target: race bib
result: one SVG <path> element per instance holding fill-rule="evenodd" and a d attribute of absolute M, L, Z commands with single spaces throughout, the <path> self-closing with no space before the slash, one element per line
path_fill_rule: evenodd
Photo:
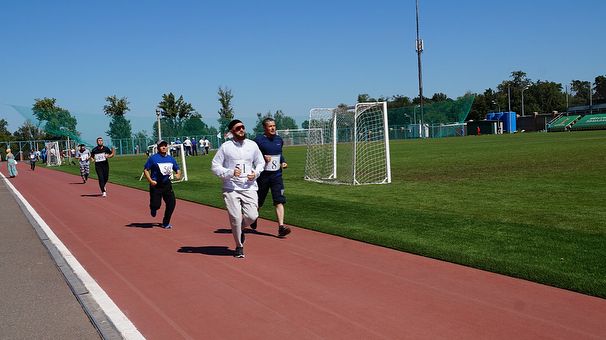
<path fill-rule="evenodd" d="M 81 161 L 87 161 L 89 159 L 89 155 L 87 154 L 82 154 L 81 157 Z"/>
<path fill-rule="evenodd" d="M 158 163 L 158 166 L 161 174 L 167 176 L 168 176 L 172 175 L 173 169 L 173 164 L 171 163 Z"/>
<path fill-rule="evenodd" d="M 277 171 L 280 169 L 281 165 L 280 160 L 281 156 L 279 155 L 266 155 L 271 157 L 271 160 L 268 162 L 266 162 L 265 169 L 263 170 L 268 171 Z"/>
<path fill-rule="evenodd" d="M 95 154 L 94 157 L 96 162 L 101 162 L 106 160 L 107 158 L 106 159 L 106 154 L 104 153 L 97 153 L 99 154 Z"/>
<path fill-rule="evenodd" d="M 252 164 L 250 161 L 242 160 L 235 160 L 231 168 L 233 169 L 237 167 L 241 170 L 241 173 L 239 177 L 243 178 L 245 177 L 252 172 L 253 168 Z"/>

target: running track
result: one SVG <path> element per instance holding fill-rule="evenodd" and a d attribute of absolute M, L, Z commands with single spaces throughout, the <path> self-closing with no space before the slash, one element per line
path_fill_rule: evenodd
<path fill-rule="evenodd" d="M 606 300 L 550 287 L 298 228 L 286 239 L 277 239 L 275 222 L 260 221 L 260 234 L 247 233 L 246 259 L 236 259 L 231 256 L 233 244 L 225 211 L 185 201 L 178 201 L 171 231 L 147 225 L 161 220 L 149 217 L 147 192 L 108 183 L 108 198 L 89 196 L 98 194 L 97 181 L 82 185 L 79 177 L 39 167 L 32 173 L 24 163 L 19 163 L 19 177 L 10 180 L 78 260 L 145 337 L 149 339 L 201 339 L 205 338 L 240 339 L 478 339 L 606 339 Z M 6 175 L 6 162 L 0 170 Z"/>

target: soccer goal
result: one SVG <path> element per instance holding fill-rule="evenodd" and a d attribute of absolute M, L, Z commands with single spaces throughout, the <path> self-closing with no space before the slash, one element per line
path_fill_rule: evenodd
<path fill-rule="evenodd" d="M 391 179 L 387 107 L 386 101 L 374 103 L 359 103 L 352 107 L 340 106 L 336 108 L 318 108 L 310 110 L 310 115 L 307 142 L 307 152 L 305 172 L 305 180 L 325 183 L 358 185 L 363 184 L 379 184 L 390 183 Z"/>
<path fill-rule="evenodd" d="M 61 153 L 59 146 L 59 142 L 55 141 L 53 142 L 47 142 L 45 143 L 47 160 L 46 161 L 47 166 L 59 166 L 62 164 Z"/>
<path fill-rule="evenodd" d="M 169 152 L 176 160 L 181 170 L 181 180 L 174 180 L 174 173 L 171 173 L 170 179 L 173 183 L 178 182 L 188 181 L 188 176 L 186 160 L 185 149 L 183 144 L 168 144 Z M 149 157 L 157 153 L 157 144 L 147 146 L 147 153 Z M 145 175 L 142 173 L 139 180 L 141 181 Z"/>
<path fill-rule="evenodd" d="M 276 130 L 276 134 L 282 137 L 285 146 L 289 146 L 306 145 L 308 144 L 307 139 L 308 141 L 309 133 L 310 129 L 288 129 L 284 130 Z M 312 129 L 317 130 L 316 134 L 317 133 L 321 135 L 322 133 L 321 129 Z"/>

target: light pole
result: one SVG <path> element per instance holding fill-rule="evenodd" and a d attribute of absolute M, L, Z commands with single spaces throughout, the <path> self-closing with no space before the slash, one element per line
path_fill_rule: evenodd
<path fill-rule="evenodd" d="M 525 116 L 524 105 L 524 91 L 529 88 L 528 87 L 524 87 L 523 89 L 522 87 L 522 93 L 521 91 L 522 97 L 522 103 L 521 110 L 522 116 Z"/>
<path fill-rule="evenodd" d="M 413 109 L 413 124 L 416 124 L 417 123 L 416 116 L 416 110 L 419 106 L 420 108 L 420 105 L 415 105 Z"/>
<path fill-rule="evenodd" d="M 589 82 L 589 104 L 590 114 L 592 114 L 592 84 L 593 83 Z"/>
<path fill-rule="evenodd" d="M 423 51 L 423 42 L 420 38 L 419 31 L 419 2 L 420 1 L 416 0 L 416 49 L 418 60 L 418 72 L 419 90 L 420 108 L 421 120 L 421 124 L 423 124 L 424 105 L 423 92 L 422 74 L 421 55 Z"/>
<path fill-rule="evenodd" d="M 511 102 L 510 97 L 511 99 L 510 91 L 511 93 L 510 89 L 510 85 L 508 85 L 508 112 L 511 112 Z"/>
<path fill-rule="evenodd" d="M 157 123 L 158 133 L 158 141 L 162 140 L 161 135 L 161 129 L 160 118 L 161 110 L 157 109 L 156 110 Z"/>
<path fill-rule="evenodd" d="M 500 106 L 497 101 L 493 100 L 492 103 L 493 105 L 498 107 L 498 111 L 501 112 L 500 107 Z"/>

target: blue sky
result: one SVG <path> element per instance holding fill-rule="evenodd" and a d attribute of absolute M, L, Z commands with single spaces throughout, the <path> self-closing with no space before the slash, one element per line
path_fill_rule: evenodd
<path fill-rule="evenodd" d="M 217 88 L 226 86 L 233 90 L 236 116 L 250 126 L 256 121 L 256 113 L 281 109 L 301 124 L 312 107 L 332 107 L 342 103 L 353 104 L 360 93 L 381 96 L 404 95 L 414 98 L 418 93 L 416 55 L 414 50 L 415 28 L 415 1 L 315 1 L 84 1 L 23 1 L 0 2 L 0 115 L 9 121 L 9 130 L 14 131 L 24 120 L 5 104 L 32 106 L 34 98 L 55 97 L 58 105 L 67 109 L 79 119 L 78 127 L 89 140 L 106 131 L 108 122 L 101 112 L 107 95 L 129 98 L 134 131 L 151 129 L 155 108 L 164 93 L 173 92 L 192 104 L 208 124 L 217 126 L 218 111 Z M 454 98 L 468 91 L 481 92 L 509 77 L 511 71 L 522 70 L 533 80 L 547 80 L 568 84 L 572 79 L 589 80 L 606 73 L 606 45 L 603 38 L 606 0 L 468 1 L 420 0 L 421 36 L 426 44 L 423 59 L 425 96 L 441 91 Z"/>

